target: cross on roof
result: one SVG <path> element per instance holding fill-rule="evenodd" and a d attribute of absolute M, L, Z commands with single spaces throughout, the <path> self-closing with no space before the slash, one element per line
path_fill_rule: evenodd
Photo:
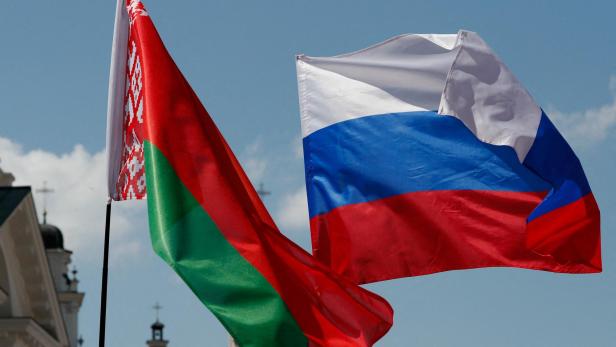
<path fill-rule="evenodd" d="M 43 224 L 46 224 L 47 210 L 47 195 L 54 192 L 54 190 L 50 188 L 47 187 L 47 181 L 44 181 L 43 184 L 42 188 L 35 189 L 37 193 L 41 193 L 43 196 Z"/>
<path fill-rule="evenodd" d="M 156 320 L 158 323 L 159 319 L 159 311 L 163 308 L 157 301 L 156 303 L 153 307 L 153 308 L 156 312 Z"/>
<path fill-rule="evenodd" d="M 263 183 L 261 183 L 260 182 L 259 187 L 256 191 L 261 198 L 265 197 L 266 196 L 272 194 L 270 193 L 272 192 L 265 190 Z"/>

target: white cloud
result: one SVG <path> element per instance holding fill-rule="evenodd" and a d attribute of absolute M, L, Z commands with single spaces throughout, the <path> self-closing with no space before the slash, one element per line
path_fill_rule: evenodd
<path fill-rule="evenodd" d="M 302 159 L 303 161 L 303 140 L 301 137 L 297 137 L 294 141 L 294 144 L 293 144 L 295 159 Z"/>
<path fill-rule="evenodd" d="M 0 137 L 0 166 L 3 171 L 12 173 L 15 177 L 14 185 L 25 185 L 32 186 L 37 212 L 42 217 L 43 205 L 43 196 L 35 191 L 45 181 L 54 192 L 47 195 L 48 222 L 57 226 L 63 231 L 66 249 L 72 249 L 80 260 L 99 262 L 103 244 L 106 196 L 106 163 L 104 151 L 89 153 L 82 145 L 76 145 L 72 151 L 60 155 L 40 149 L 25 152 L 20 145 L 8 139 Z M 112 210 L 111 239 L 111 259 L 117 259 L 137 255 L 142 249 L 134 244 L 134 230 L 147 233 L 145 202 L 129 202 L 115 203 Z"/>
<path fill-rule="evenodd" d="M 280 201 L 280 206 L 276 214 L 276 221 L 281 229 L 284 231 L 302 231 L 309 230 L 309 221 L 307 199 L 305 187 L 302 187 L 289 194 L 285 195 Z"/>
<path fill-rule="evenodd" d="M 612 101 L 604 105 L 577 112 L 562 112 L 552 107 L 548 109 L 549 116 L 556 124 L 558 128 L 568 140 L 581 146 L 587 146 L 595 144 L 604 140 L 616 129 L 616 76 L 611 76 L 609 86 L 612 96 Z"/>
<path fill-rule="evenodd" d="M 112 267 L 120 265 L 127 259 L 138 259 L 138 255 L 145 251 L 144 246 L 148 246 L 139 241 L 131 240 L 127 240 L 120 243 L 115 243 L 113 247 L 113 252 L 110 251 L 110 263 Z"/>

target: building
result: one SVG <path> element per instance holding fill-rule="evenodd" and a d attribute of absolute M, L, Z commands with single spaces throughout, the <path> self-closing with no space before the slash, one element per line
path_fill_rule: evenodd
<path fill-rule="evenodd" d="M 69 273 L 72 252 L 65 249 L 62 232 L 58 227 L 45 223 L 39 224 L 37 215 L 30 187 L 13 187 L 14 176 L 0 170 L 0 347 L 79 347 L 83 343 L 78 334 L 78 314 L 85 294 L 78 291 L 78 283 L 75 270 Z"/>
<path fill-rule="evenodd" d="M 162 308 L 157 302 L 154 308 L 157 312 L 156 316 L 156 320 L 151 326 L 151 340 L 146 341 L 147 347 L 167 347 L 169 342 L 169 341 L 164 339 L 163 332 L 164 328 L 164 324 L 160 322 L 159 317 L 159 310 Z"/>

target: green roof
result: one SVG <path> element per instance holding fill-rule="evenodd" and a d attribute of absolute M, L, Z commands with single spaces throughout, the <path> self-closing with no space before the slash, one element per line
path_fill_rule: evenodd
<path fill-rule="evenodd" d="M 0 225 L 2 225 L 5 221 L 31 190 L 31 187 L 0 187 Z"/>

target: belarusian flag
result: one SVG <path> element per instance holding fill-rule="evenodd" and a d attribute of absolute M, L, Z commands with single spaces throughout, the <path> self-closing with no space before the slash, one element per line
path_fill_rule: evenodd
<path fill-rule="evenodd" d="M 184 280 L 227 329 L 240 346 L 370 346 L 387 332 L 392 323 L 393 311 L 385 300 L 337 276 L 280 233 L 223 137 L 167 52 L 140 0 L 130 1 L 127 6 L 120 0 L 117 12 L 110 89 L 108 142 L 109 160 L 109 195 L 115 200 L 143 198 L 147 189 L 151 239 L 154 249 Z"/>

